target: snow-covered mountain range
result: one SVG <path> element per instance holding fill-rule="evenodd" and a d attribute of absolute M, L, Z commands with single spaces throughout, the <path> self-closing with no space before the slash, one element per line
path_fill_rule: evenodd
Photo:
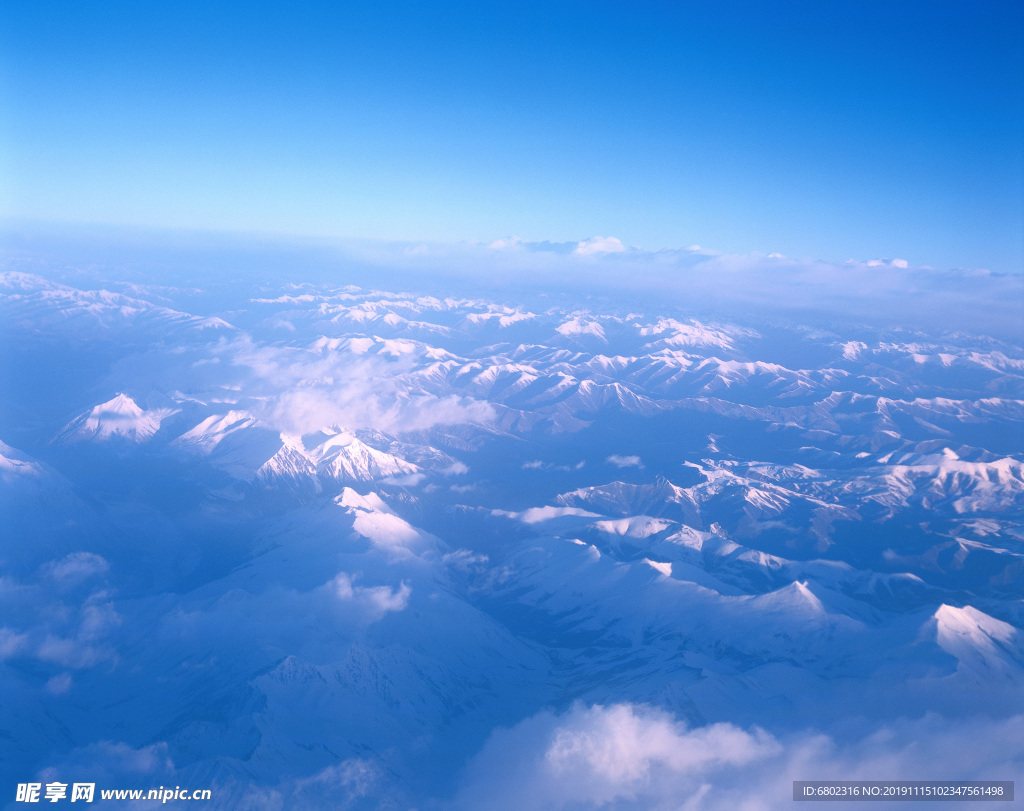
<path fill-rule="evenodd" d="M 517 758 L 507 772 L 543 786 L 564 770 L 579 777 L 583 754 L 597 740 L 655 753 L 596 800 L 547 799 L 548 807 L 668 807 L 652 785 L 759 783 L 780 779 L 1012 779 L 1004 763 L 1020 763 L 1024 678 L 1024 347 L 987 335 L 857 327 L 697 320 L 667 303 L 642 312 L 535 296 L 514 300 L 293 284 L 220 296 L 195 315 L 198 292 L 82 289 L 23 272 L 0 274 L 0 328 L 6 348 L 0 454 L 4 540 L 0 563 L 0 660 L 5 688 L 0 757 L 11 777 L 214 787 L 221 807 L 476 808 L 508 778 L 494 774 L 495 751 Z M 953 742 L 971 725 L 1001 744 L 1011 760 L 914 760 L 906 729 Z M 705 731 L 736 739 L 716 766 L 677 754 Z M 682 807 L 728 807 L 725 794 Z M 879 757 L 863 755 L 875 735 Z"/>

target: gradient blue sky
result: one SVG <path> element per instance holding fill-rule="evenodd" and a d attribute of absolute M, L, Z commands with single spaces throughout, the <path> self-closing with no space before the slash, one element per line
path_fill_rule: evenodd
<path fill-rule="evenodd" d="M 409 240 L 489 240 L 510 235 L 561 242 L 605 233 L 650 250 L 696 243 L 727 252 L 761 251 L 834 260 L 902 257 L 914 264 L 1018 271 L 1024 263 L 1024 5 L 1018 2 L 952 3 L 835 2 L 665 3 L 545 2 L 410 3 L 0 2 L 1 215 L 9 218 Z"/>

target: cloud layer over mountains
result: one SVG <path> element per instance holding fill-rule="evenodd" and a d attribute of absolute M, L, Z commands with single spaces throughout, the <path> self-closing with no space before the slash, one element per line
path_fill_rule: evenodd
<path fill-rule="evenodd" d="M 101 253 L 92 268 L 65 268 L 53 257 L 0 274 L 0 321 L 5 385 L 0 396 L 0 509 L 6 534 L 0 557 L 0 676 L 5 686 L 0 758 L 5 779 L 210 787 L 220 807 L 771 809 L 790 802 L 793 779 L 1012 779 L 1024 765 L 1024 621 L 1019 598 L 1024 582 L 1024 351 L 1013 315 L 1020 279 L 968 272 L 715 256 L 697 249 L 650 255 L 598 237 L 561 246 L 509 244 L 311 252 L 311 267 L 239 271 L 245 256 L 207 255 L 217 274 L 194 278 L 196 254 L 173 257 L 161 275 Z"/>

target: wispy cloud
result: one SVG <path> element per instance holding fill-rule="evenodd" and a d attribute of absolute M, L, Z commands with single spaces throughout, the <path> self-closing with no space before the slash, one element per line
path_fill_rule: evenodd
<path fill-rule="evenodd" d="M 376 356 L 355 356 L 347 352 L 334 352 L 321 355 L 299 349 L 286 349 L 255 344 L 247 339 L 238 343 L 236 351 L 227 350 L 233 365 L 250 369 L 251 375 L 243 387 L 246 393 L 260 399 L 252 412 L 266 424 L 283 432 L 301 435 L 335 425 L 350 429 L 373 428 L 387 432 L 422 430 L 436 425 L 469 422 L 488 422 L 494 418 L 493 408 L 487 403 L 462 396 L 436 396 L 425 393 L 410 395 L 403 388 L 403 375 L 414 366 L 411 359 L 387 359 Z"/>
<path fill-rule="evenodd" d="M 492 515 L 517 519 L 527 524 L 533 524 L 564 517 L 600 517 L 599 514 L 575 507 L 566 507 L 544 506 L 531 508 L 520 512 L 501 510 L 491 510 Z"/>
<path fill-rule="evenodd" d="M 635 455 L 626 456 L 613 454 L 607 457 L 606 461 L 611 464 L 619 468 L 625 468 L 632 467 L 643 468 L 643 464 L 641 458 Z"/>
<path fill-rule="evenodd" d="M 476 285 L 490 285 L 504 290 L 512 283 L 534 282 L 548 294 L 560 291 L 578 297 L 582 293 L 644 298 L 656 293 L 661 301 L 683 307 L 696 316 L 739 318 L 790 318 L 813 324 L 843 322 L 907 328 L 965 330 L 976 329 L 1019 337 L 1021 330 L 1019 311 L 1024 285 L 1021 275 L 992 273 L 984 269 L 941 269 L 917 266 L 905 259 L 864 259 L 830 260 L 784 256 L 777 253 L 726 254 L 695 245 L 686 248 L 651 251 L 627 247 L 615 237 L 594 237 L 574 243 L 515 242 L 516 250 L 496 250 L 484 245 L 466 243 L 434 246 L 429 256 L 412 257 L 382 243 L 347 245 L 342 250 L 352 252 L 353 261 L 414 274 L 422 283 L 445 284 L 454 277 Z"/>

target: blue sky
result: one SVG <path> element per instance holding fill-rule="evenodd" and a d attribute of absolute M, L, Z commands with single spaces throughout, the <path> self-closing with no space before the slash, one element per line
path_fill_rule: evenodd
<path fill-rule="evenodd" d="M 725 252 L 763 251 L 834 260 L 902 257 L 913 264 L 1018 271 L 1024 262 L 1024 9 L 1019 3 L 601 3 L 260 3 L 2 2 L 0 22 L 1 215 L 46 221 L 254 231 L 398 240 L 487 241 L 515 234 L 529 240 L 578 240 L 598 233 L 649 249 L 701 244 Z"/>

